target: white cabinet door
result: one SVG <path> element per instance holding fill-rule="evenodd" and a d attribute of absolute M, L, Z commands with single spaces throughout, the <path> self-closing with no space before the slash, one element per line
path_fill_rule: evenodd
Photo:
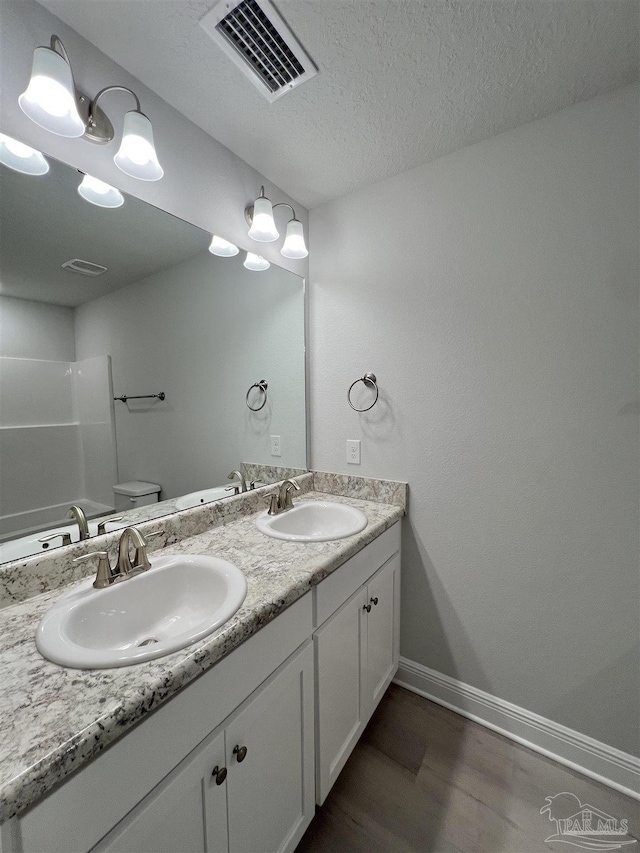
<path fill-rule="evenodd" d="M 317 708 L 317 751 L 316 758 L 317 780 L 317 803 L 322 804 L 353 748 L 361 731 L 361 672 L 366 671 L 366 591 L 363 587 L 314 634 L 316 662 Z"/>
<path fill-rule="evenodd" d="M 400 559 L 396 556 L 385 565 L 370 581 L 367 588 L 367 601 L 371 608 L 366 617 L 367 629 L 367 669 L 364 681 L 366 685 L 363 689 L 363 718 L 367 721 L 380 700 L 397 669 L 398 661 L 398 631 Z"/>
<path fill-rule="evenodd" d="M 270 853 L 294 849 L 312 818 L 314 809 L 314 736 L 313 669 L 313 647 L 309 642 L 290 662 L 240 708 L 238 715 L 226 726 L 226 737 L 229 846 L 231 853 Z"/>
<path fill-rule="evenodd" d="M 216 767 L 224 768 L 224 733 L 214 734 L 188 756 L 126 817 L 93 849 L 93 853 L 189 853 L 227 853 L 227 806 L 226 783 L 218 784 L 211 771 Z"/>
<path fill-rule="evenodd" d="M 397 669 L 399 652 L 399 605 L 400 555 L 396 554 L 377 573 L 315 632 L 317 729 L 316 770 L 317 776 L 316 801 L 321 806 Z"/>

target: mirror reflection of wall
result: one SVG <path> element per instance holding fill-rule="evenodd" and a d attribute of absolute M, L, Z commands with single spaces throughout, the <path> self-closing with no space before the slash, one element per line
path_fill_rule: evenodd
<path fill-rule="evenodd" d="M 228 472 L 253 462 L 250 472 L 266 483 L 282 469 L 306 469 L 304 330 L 304 280 L 274 265 L 261 273 L 244 269 L 242 253 L 233 258 L 219 258 L 207 251 L 211 235 L 135 198 L 126 197 L 123 207 L 108 210 L 85 202 L 76 191 L 83 176 L 48 157 L 51 168 L 45 176 L 24 176 L 0 166 L 0 511 L 0 561 L 17 558 L 2 542 L 27 537 L 37 543 L 29 553 L 42 549 L 42 534 L 59 529 L 71 504 L 82 505 L 91 519 L 115 511 L 114 485 L 138 480 L 160 485 L 158 514 L 175 510 L 175 499 L 195 491 L 228 486 Z M 263 378 L 269 383 L 266 405 L 252 413 L 244 402 L 249 387 Z M 62 266 L 75 258 L 107 268 L 93 277 Z M 113 397 L 159 394 L 166 397 L 113 402 Z M 256 406 L 255 388 L 249 401 Z"/>

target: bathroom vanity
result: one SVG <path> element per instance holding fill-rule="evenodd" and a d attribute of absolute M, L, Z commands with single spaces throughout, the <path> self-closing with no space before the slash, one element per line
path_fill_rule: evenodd
<path fill-rule="evenodd" d="M 3 785 L 2 853 L 17 851 L 220 851 L 293 850 L 313 817 L 316 803 L 322 803 L 397 669 L 399 633 L 400 523 L 403 506 L 331 495 L 332 499 L 358 507 L 368 516 L 367 529 L 346 539 L 305 545 L 268 539 L 255 528 L 255 513 L 164 548 L 163 553 L 214 553 L 238 564 L 248 580 L 247 600 L 227 625 L 199 643 L 155 661 L 115 670 L 65 670 L 38 659 L 35 649 L 25 649 L 25 663 L 39 683 L 37 694 L 66 704 L 76 690 L 78 707 L 67 743 L 57 744 L 55 756 L 45 754 L 51 744 L 23 746 L 23 775 Z M 17 623 L 34 624 L 60 592 L 14 606 Z M 47 710 L 35 708 L 36 726 L 46 730 Z M 310 491 L 301 501 L 325 500 L 328 495 Z"/>

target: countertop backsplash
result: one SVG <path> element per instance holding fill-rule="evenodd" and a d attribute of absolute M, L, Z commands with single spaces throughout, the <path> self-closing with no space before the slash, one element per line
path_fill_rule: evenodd
<path fill-rule="evenodd" d="M 115 530 L 89 540 L 50 550 L 43 553 L 0 565 L 0 609 L 89 576 L 95 571 L 95 566 L 89 561 L 73 563 L 74 558 L 90 551 L 107 550 L 112 563 L 116 560 L 121 530 Z M 146 519 L 145 512 L 153 509 L 153 505 L 136 510 L 131 520 L 144 536 L 161 530 L 161 534 L 149 540 L 148 553 L 153 553 L 177 542 L 259 511 L 267 505 L 266 496 L 272 493 L 277 486 L 273 483 L 239 495 L 186 510 L 173 512 L 160 518 Z M 294 477 L 300 488 L 299 495 L 313 491 L 400 506 L 406 512 L 408 487 L 406 483 L 321 472 L 307 472 Z M 259 478 L 258 465 L 253 472 Z"/>

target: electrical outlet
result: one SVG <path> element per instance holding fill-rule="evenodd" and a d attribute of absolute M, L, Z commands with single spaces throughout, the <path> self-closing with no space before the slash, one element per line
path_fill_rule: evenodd
<path fill-rule="evenodd" d="M 347 440 L 347 463 L 352 464 L 360 465 L 361 461 L 361 444 L 360 440 Z"/>
<path fill-rule="evenodd" d="M 271 435 L 271 456 L 281 457 L 281 437 L 278 435 Z"/>

